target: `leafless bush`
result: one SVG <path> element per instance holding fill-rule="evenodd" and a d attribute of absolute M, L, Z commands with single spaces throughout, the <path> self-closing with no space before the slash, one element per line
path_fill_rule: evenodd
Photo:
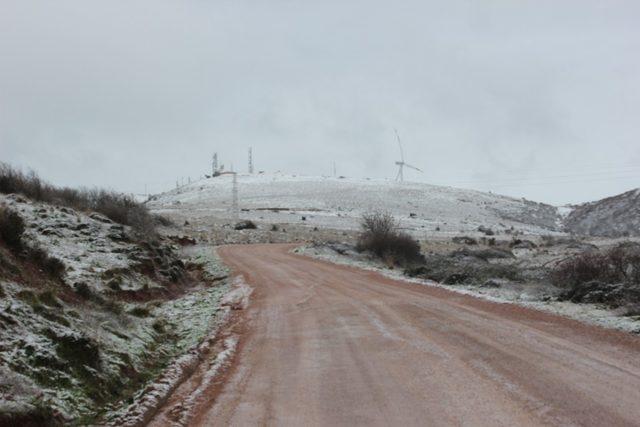
<path fill-rule="evenodd" d="M 640 245 L 630 242 L 626 242 L 604 251 L 586 251 L 576 255 L 560 263 L 551 274 L 555 285 L 571 287 L 592 281 L 600 281 L 610 283 L 619 283 L 636 284 L 640 283 Z"/>
<path fill-rule="evenodd" d="M 361 223 L 362 232 L 359 238 L 357 246 L 357 250 L 370 252 L 379 258 L 384 260 L 390 264 L 397 264 L 404 265 L 421 262 L 423 258 L 420 252 L 420 247 L 417 241 L 407 234 L 398 230 L 398 224 L 394 218 L 389 213 L 373 212 L 375 213 L 363 215 Z"/>
<path fill-rule="evenodd" d="M 154 231 L 156 222 L 155 218 L 149 213 L 145 205 L 137 202 L 129 195 L 99 189 L 89 190 L 84 189 L 60 188 L 54 186 L 41 180 L 34 172 L 24 173 L 0 162 L 0 193 L 20 193 L 34 200 L 66 206 L 79 210 L 99 212 L 113 221 L 126 225 L 132 226 L 141 235 L 155 235 Z"/>
<path fill-rule="evenodd" d="M 24 222 L 18 213 L 4 207 L 0 207 L 0 237 L 10 248 L 19 249 L 22 244 L 22 238 L 25 228 Z"/>
<path fill-rule="evenodd" d="M 375 213 L 364 214 L 361 220 L 361 228 L 364 234 L 383 236 L 396 233 L 398 230 L 399 224 L 391 214 L 383 212 L 373 212 Z"/>

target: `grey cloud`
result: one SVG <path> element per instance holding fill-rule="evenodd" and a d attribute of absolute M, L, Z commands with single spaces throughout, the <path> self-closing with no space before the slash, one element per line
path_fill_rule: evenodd
<path fill-rule="evenodd" d="M 446 1 L 357 1 L 339 2 L 147 0 L 105 2 L 63 1 L 52 3 L 0 0 L 0 155 L 3 160 L 34 169 L 57 184 L 101 186 L 142 193 L 146 183 L 154 192 L 169 188 L 177 177 L 204 174 L 212 151 L 218 151 L 225 162 L 244 167 L 247 147 L 253 145 L 258 169 L 311 174 L 329 173 L 333 160 L 342 175 L 393 178 L 397 152 L 392 127 L 399 128 L 409 160 L 427 171 L 424 175 L 411 174 L 411 179 L 448 185 L 459 185 L 557 203 L 594 199 L 636 187 L 640 176 L 640 144 L 636 118 L 640 105 L 638 3 L 631 1 Z"/>

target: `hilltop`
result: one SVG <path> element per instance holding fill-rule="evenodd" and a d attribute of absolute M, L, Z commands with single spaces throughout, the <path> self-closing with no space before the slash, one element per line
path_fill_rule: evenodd
<path fill-rule="evenodd" d="M 241 218 L 272 224 L 297 224 L 309 227 L 330 228 L 341 230 L 356 230 L 362 213 L 378 210 L 390 212 L 401 221 L 402 227 L 416 236 L 427 234 L 440 234 L 448 236 L 462 232 L 475 232 L 480 227 L 509 232 L 516 230 L 526 234 L 542 235 L 560 231 L 562 227 L 562 218 L 556 206 L 479 191 L 410 182 L 397 182 L 389 180 L 302 176 L 277 173 L 255 175 L 237 174 Z M 147 204 L 151 211 L 191 220 L 210 220 L 224 223 L 232 220 L 232 175 L 223 175 L 201 180 L 153 197 Z"/>

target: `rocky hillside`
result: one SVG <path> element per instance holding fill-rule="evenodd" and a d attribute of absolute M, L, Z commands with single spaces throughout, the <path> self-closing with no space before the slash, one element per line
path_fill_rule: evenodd
<path fill-rule="evenodd" d="M 577 234 L 607 237 L 640 236 L 640 188 L 622 194 L 596 201 L 576 206 L 565 220 L 565 227 L 567 231 Z"/>
<path fill-rule="evenodd" d="M 209 331 L 219 311 L 219 301 L 226 289 L 224 272 L 216 265 L 211 249 L 194 246 L 182 248 L 165 239 L 139 239 L 128 226 L 115 223 L 102 215 L 29 200 L 21 195 L 0 195 L 0 425 L 94 424 L 122 405 L 162 371 L 174 357 L 197 345 Z"/>

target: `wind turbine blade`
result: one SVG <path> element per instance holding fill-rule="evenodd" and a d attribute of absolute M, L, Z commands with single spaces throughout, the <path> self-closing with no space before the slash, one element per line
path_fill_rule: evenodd
<path fill-rule="evenodd" d="M 401 141 L 398 133 L 396 129 L 397 128 L 393 128 L 395 135 L 396 135 L 400 150 L 401 156 L 401 160 L 404 164 L 404 160 L 403 149 L 401 143 Z"/>
<path fill-rule="evenodd" d="M 423 173 L 424 172 L 420 169 L 416 167 L 405 163 L 405 164 L 403 165 L 407 167 Z"/>

